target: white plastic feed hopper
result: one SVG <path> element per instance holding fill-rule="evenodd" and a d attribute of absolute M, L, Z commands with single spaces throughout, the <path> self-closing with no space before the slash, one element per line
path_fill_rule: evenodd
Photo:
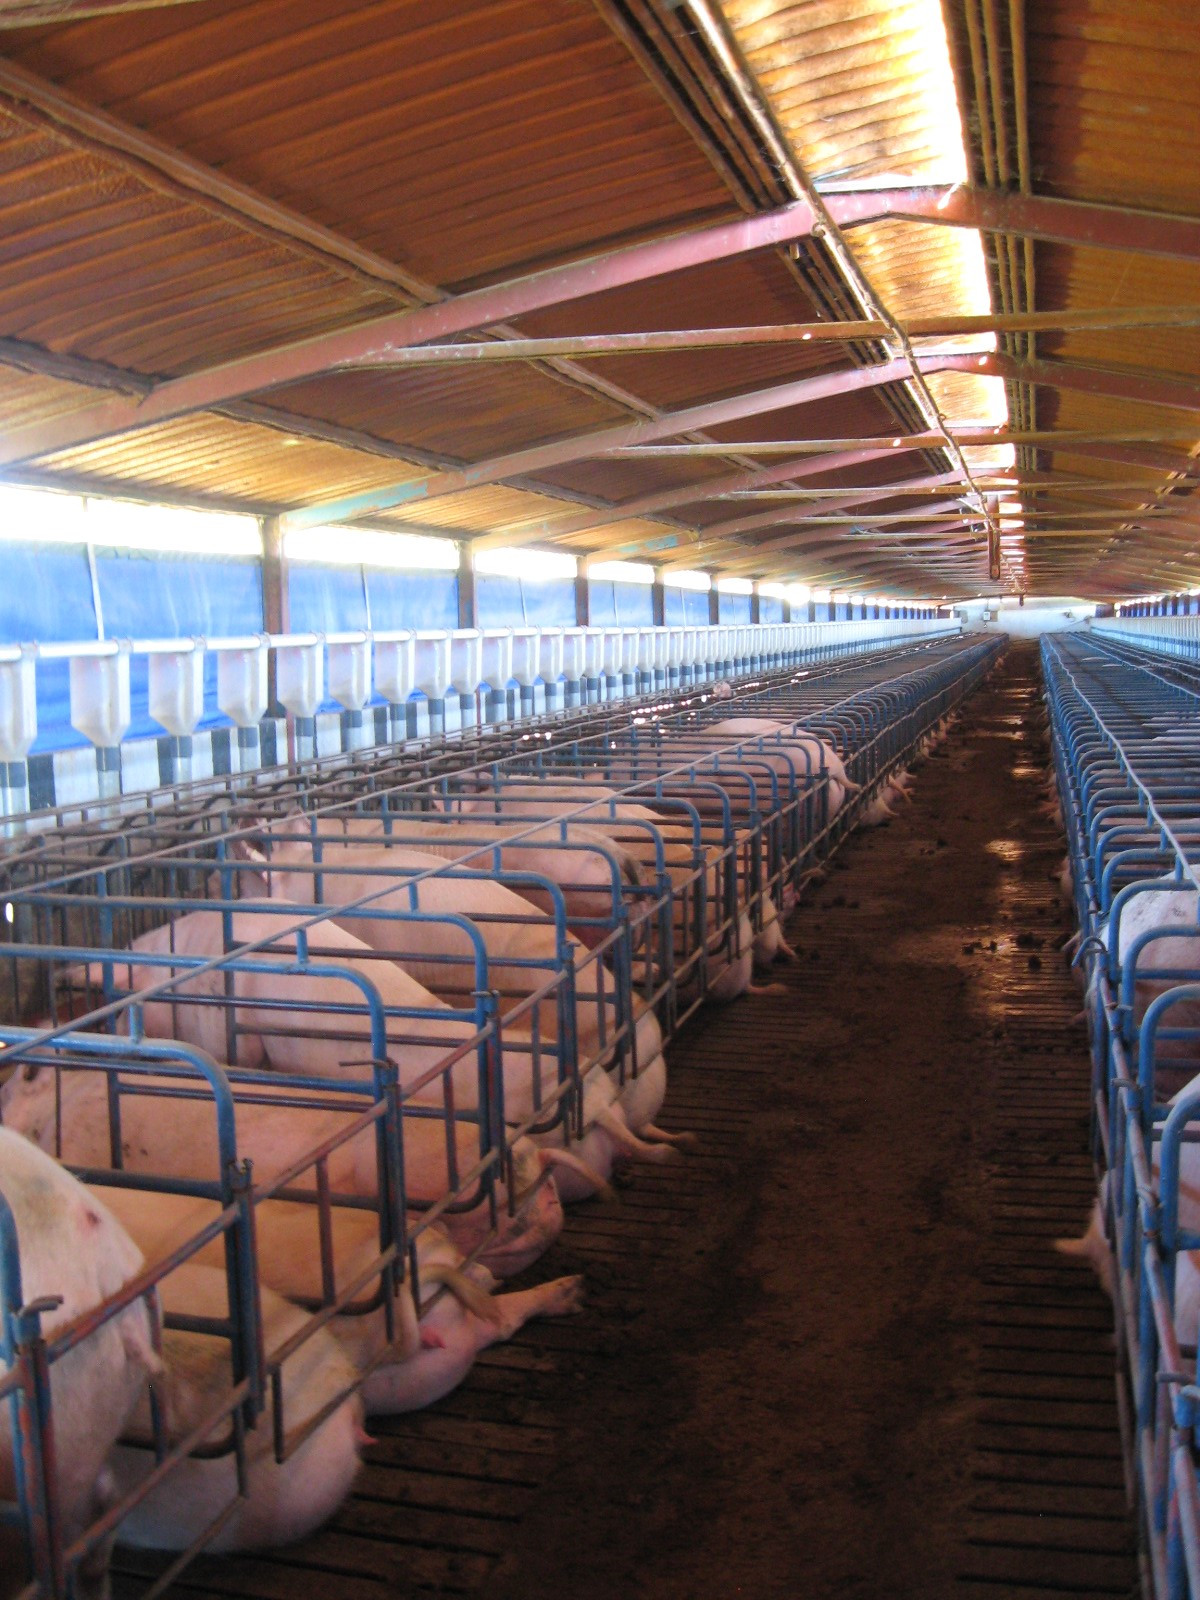
<path fill-rule="evenodd" d="M 362 711 L 372 695 L 372 652 L 370 636 L 364 635 L 357 639 L 331 641 L 328 645 L 328 678 L 330 695 L 346 712 L 346 749 L 361 749 L 373 742 Z"/>
<path fill-rule="evenodd" d="M 14 658 L 0 662 L 0 816 L 13 817 L 28 811 L 28 782 L 26 758 L 37 733 L 36 676 L 36 649 L 32 646 L 22 646 Z M 7 833 L 13 831 L 7 825 L 3 831 Z"/>
<path fill-rule="evenodd" d="M 268 709 L 268 663 L 269 637 L 263 633 L 257 640 L 216 648 L 218 707 L 233 723 L 237 731 L 237 771 L 244 772 L 256 769 L 260 761 L 259 726 Z"/>
<path fill-rule="evenodd" d="M 74 656 L 69 660 L 71 725 L 95 746 L 100 799 L 107 799 L 120 794 L 120 743 L 131 721 L 129 651 L 125 644 L 109 652 Z"/>
<path fill-rule="evenodd" d="M 395 741 L 402 740 L 415 732 L 415 721 L 410 731 L 408 701 L 416 687 L 415 640 L 411 630 L 398 630 L 374 635 L 374 668 L 376 689 L 387 703 L 389 738 Z"/>
<path fill-rule="evenodd" d="M 165 770 L 160 764 L 160 775 L 165 783 L 187 781 L 191 778 L 192 735 L 203 713 L 205 652 L 202 640 L 193 640 L 189 644 L 163 651 L 152 650 L 148 654 L 148 704 L 151 717 L 160 723 L 172 738 Z"/>

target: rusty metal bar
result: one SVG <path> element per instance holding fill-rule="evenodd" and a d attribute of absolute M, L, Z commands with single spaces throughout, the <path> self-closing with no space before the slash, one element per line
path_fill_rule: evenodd
<path fill-rule="evenodd" d="M 735 535 L 802 520 L 796 507 L 777 506 L 771 510 L 743 515 L 711 524 L 700 531 L 697 543 L 689 553 L 694 554 L 697 548 L 709 551 L 731 539 Z M 842 491 L 840 497 L 824 503 L 824 511 L 828 513 L 858 505 L 870 491 L 848 487 Z M 941 474 L 934 474 L 911 481 L 912 486 L 918 488 L 945 489 L 961 483 L 958 472 L 951 471 Z"/>
<path fill-rule="evenodd" d="M 889 440 L 878 445 L 821 456 L 804 456 L 773 467 L 690 483 L 618 503 L 603 509 L 503 526 L 492 533 L 477 537 L 471 544 L 474 550 L 517 546 L 589 532 L 634 518 L 652 515 L 667 509 L 707 501 L 723 493 L 847 469 L 904 451 L 892 449 Z M 712 446 L 711 453 L 728 454 L 730 446 Z"/>
<path fill-rule="evenodd" d="M 95 16 L 163 8 L 194 3 L 198 0 L 0 0 L 0 30 L 70 21 Z"/>
<path fill-rule="evenodd" d="M 1200 383 L 1190 379 L 1155 372 L 1097 367 L 1059 361 L 1023 362 L 994 352 L 970 358 L 974 372 L 1007 380 L 1075 390 L 1106 397 L 1176 409 L 1200 412 Z"/>
<path fill-rule="evenodd" d="M 348 364 L 349 369 L 401 369 L 416 366 L 543 360 L 554 357 L 588 358 L 706 349 L 787 344 L 879 340 L 891 337 L 892 327 L 883 321 L 860 319 L 834 322 L 716 327 L 712 328 L 520 338 L 482 343 L 429 344 L 382 353 L 374 352 Z M 991 333 L 1200 326 L 1200 305 L 1176 307 L 1103 308 L 1063 311 L 898 319 L 896 325 L 908 338 L 957 337 Z"/>
<path fill-rule="evenodd" d="M 1143 497 L 1152 492 L 1152 486 L 1145 482 L 1114 482 L 1106 479 L 1052 478 L 1040 474 L 1004 481 L 981 479 L 980 486 L 985 492 L 1008 496 L 1021 495 L 1046 495 L 1059 490 L 1067 490 L 1086 495 L 1102 495 L 1140 493 Z M 758 489 L 724 493 L 716 498 L 762 503 L 794 501 L 800 504 L 835 498 L 845 493 L 844 489 L 785 489 Z M 864 489 L 858 497 L 864 500 L 937 493 L 935 488 L 920 488 L 898 480 L 896 483 Z"/>
<path fill-rule="evenodd" d="M 906 359 L 818 375 L 665 414 L 656 419 L 615 425 L 570 438 L 551 440 L 465 467 L 328 501 L 285 514 L 284 526 L 294 528 L 351 520 L 403 504 L 424 503 L 432 499 L 504 480 L 518 473 L 536 472 L 597 456 L 609 450 L 703 428 L 709 428 L 906 379 L 910 368 Z M 979 357 L 945 354 L 929 358 L 928 371 L 963 370 L 964 362 L 978 361 Z"/>
<path fill-rule="evenodd" d="M 1127 444 L 1172 442 L 1188 445 L 1193 441 L 1185 428 L 1123 430 L 1116 432 L 1089 430 L 1022 430 L 1005 427 L 953 425 L 950 430 L 961 445 L 989 447 L 1000 444 L 1031 444 L 1054 450 L 1076 442 L 1096 444 L 1112 443 Z M 738 441 L 736 448 L 742 454 L 816 454 L 877 443 L 885 454 L 887 447 L 914 449 L 938 448 L 943 442 L 940 435 L 929 432 L 899 436 L 890 435 L 802 440 L 776 440 Z M 617 459 L 701 457 L 729 452 L 730 445 L 688 442 L 672 444 L 654 444 L 612 450 L 606 453 Z"/>
<path fill-rule="evenodd" d="M 1051 242 L 1161 255 L 1200 262 L 1200 218 L 968 186 L 913 185 L 855 189 L 822 188 L 820 196 L 840 227 L 852 228 L 858 224 L 888 219 L 917 221 L 991 232 L 1021 234 Z"/>

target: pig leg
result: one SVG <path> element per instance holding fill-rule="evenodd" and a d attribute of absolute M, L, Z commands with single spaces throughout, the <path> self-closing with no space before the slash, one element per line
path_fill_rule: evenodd
<path fill-rule="evenodd" d="M 110 1556 L 116 1537 L 114 1533 L 99 1542 L 78 1563 L 72 1593 L 80 1600 L 109 1600 L 111 1592 L 109 1577 Z M 93 1491 L 90 1514 L 86 1517 L 84 1526 L 88 1526 L 106 1512 L 118 1497 L 117 1487 L 111 1472 L 106 1466 L 97 1480 Z"/>
<path fill-rule="evenodd" d="M 648 1142 L 674 1145 L 681 1148 L 694 1149 L 698 1147 L 699 1141 L 696 1133 L 688 1131 L 677 1133 L 672 1133 L 662 1129 L 653 1123 L 646 1123 L 640 1131 L 640 1136 Z"/>
<path fill-rule="evenodd" d="M 662 1165 L 678 1162 L 681 1158 L 679 1151 L 671 1144 L 655 1144 L 647 1142 L 631 1131 L 622 1119 L 608 1109 L 596 1114 L 596 1126 L 604 1131 L 616 1146 L 618 1154 L 629 1159 Z"/>
<path fill-rule="evenodd" d="M 783 960 L 793 964 L 798 964 L 799 958 L 796 952 L 781 935 L 779 939 L 774 958 L 775 962 Z"/>
<path fill-rule="evenodd" d="M 479 1348 L 512 1338 L 531 1318 L 541 1316 L 560 1316 L 578 1313 L 582 1310 L 583 1278 L 579 1274 L 556 1279 L 527 1290 L 509 1292 L 493 1297 L 493 1307 L 498 1314 L 495 1319 L 480 1330 L 485 1340 Z"/>
<path fill-rule="evenodd" d="M 544 1166 L 551 1168 L 557 1167 L 564 1170 L 569 1170 L 591 1187 L 596 1195 L 605 1200 L 615 1200 L 617 1196 L 604 1177 L 573 1152 L 552 1147 L 540 1150 L 540 1158 Z"/>
<path fill-rule="evenodd" d="M 402 1363 L 379 1368 L 364 1381 L 363 1396 L 368 1413 L 399 1414 L 428 1406 L 452 1391 L 465 1379 L 480 1351 L 512 1337 L 533 1316 L 567 1315 L 581 1309 L 582 1277 L 564 1277 L 534 1288 L 492 1297 L 476 1285 L 478 1293 L 491 1302 L 486 1320 L 463 1306 L 451 1309 L 435 1308 L 433 1335 L 417 1356 Z"/>
<path fill-rule="evenodd" d="M 1077 1259 L 1084 1259 L 1092 1266 L 1106 1292 L 1112 1297 L 1114 1290 L 1114 1265 L 1112 1253 L 1105 1232 L 1103 1215 L 1099 1201 L 1095 1201 L 1089 1216 L 1088 1228 L 1081 1238 L 1061 1238 L 1053 1241 L 1054 1248 L 1062 1255 Z"/>
<path fill-rule="evenodd" d="M 788 989 L 781 983 L 762 985 L 751 983 L 746 987 L 745 993 L 754 996 L 783 996 L 788 994 Z"/>

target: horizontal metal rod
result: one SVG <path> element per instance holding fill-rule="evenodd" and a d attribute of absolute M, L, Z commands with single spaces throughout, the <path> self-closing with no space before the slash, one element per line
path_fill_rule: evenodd
<path fill-rule="evenodd" d="M 820 198 L 839 228 L 849 228 L 880 219 L 904 219 L 993 232 L 1023 235 L 1055 242 L 1168 256 L 1191 261 L 1200 260 L 1200 218 L 1021 193 L 1011 190 L 929 185 L 860 188 L 820 189 Z"/>
<path fill-rule="evenodd" d="M 688 350 L 821 342 L 859 342 L 892 338 L 894 329 L 884 321 L 862 319 L 792 324 L 738 326 L 640 332 L 568 335 L 465 343 L 431 344 L 387 352 L 372 352 L 347 364 L 351 368 L 401 368 L 413 366 L 643 354 Z M 910 339 L 956 337 L 1004 332 L 1025 332 L 1200 326 L 1200 305 L 1136 308 L 1102 308 L 1048 312 L 926 317 L 898 321 L 897 327 Z"/>
<path fill-rule="evenodd" d="M 942 515 L 933 513 L 935 508 L 923 508 L 919 510 L 885 513 L 871 512 L 860 515 L 814 515 L 794 519 L 806 526 L 843 526 L 867 528 L 882 524 L 910 521 L 934 522 L 983 521 L 976 511 Z M 1089 520 L 1097 524 L 1109 520 L 1116 524 L 1139 522 L 1176 515 L 1173 509 L 1164 507 L 1145 511 L 1136 511 L 1129 508 L 1069 512 L 1061 511 L 1043 514 L 1028 511 L 1009 515 L 1001 513 L 997 519 L 1002 529 L 1016 521 L 1032 525 L 1045 520 Z M 1200 538 L 1200 523 L 1196 524 L 1196 533 Z"/>
<path fill-rule="evenodd" d="M 397 350 L 493 326 L 517 316 L 773 246 L 792 243 L 812 234 L 814 209 L 801 201 L 767 212 L 614 250 L 454 296 L 434 304 L 372 318 L 347 328 L 321 333 L 160 383 L 142 399 L 106 398 L 63 417 L 8 429 L 0 444 L 0 463 L 12 463 L 149 426 Z"/>
<path fill-rule="evenodd" d="M 1023 494 L 1045 495 L 1054 490 L 1070 490 L 1084 494 L 1149 493 L 1149 486 L 1143 482 L 1122 483 L 1103 479 L 1086 480 L 1068 478 L 1039 482 L 1015 478 L 1004 482 L 988 479 L 977 479 L 978 486 L 986 493 L 1010 497 Z M 759 489 L 725 492 L 713 497 L 721 501 L 730 500 L 757 502 L 819 500 L 843 495 L 847 492 L 844 488 L 809 489 L 801 488 Z M 902 480 L 891 484 L 861 490 L 859 498 L 865 500 L 938 493 L 937 490 L 906 485 Z"/>
<path fill-rule="evenodd" d="M 196 0 L 0 0 L 0 29 L 11 29 L 29 26 L 66 22 L 87 17 L 168 7 L 196 3 Z"/>
<path fill-rule="evenodd" d="M 615 458 L 678 458 L 727 455 L 732 448 L 741 454 L 820 454 L 875 442 L 882 447 L 919 449 L 940 447 L 943 441 L 936 432 L 910 435 L 815 439 L 738 441 L 734 444 L 708 443 L 665 443 L 614 449 L 605 453 Z M 1025 431 L 997 428 L 972 428 L 961 425 L 948 427 L 948 432 L 962 445 L 976 447 L 1009 444 L 1037 445 L 1052 449 L 1074 443 L 1165 443 L 1192 444 L 1194 438 L 1178 425 L 1172 428 L 1098 432 L 1094 430 L 1049 430 Z"/>
<path fill-rule="evenodd" d="M 804 456 L 769 467 L 678 485 L 611 505 L 601 510 L 579 512 L 507 525 L 472 540 L 473 551 L 557 540 L 581 533 L 592 532 L 632 519 L 656 515 L 668 509 L 708 502 L 728 491 L 747 489 L 858 467 L 891 455 L 890 448 L 870 443 L 864 448 L 852 449 L 817 458 Z M 607 547 L 607 553 L 648 548 L 672 548 L 696 537 L 695 531 L 689 530 Z M 894 458 L 898 460 L 905 452 L 899 451 Z"/>
<path fill-rule="evenodd" d="M 818 374 L 663 414 L 645 421 L 625 422 L 569 438 L 548 439 L 517 451 L 479 461 L 458 471 L 444 472 L 313 505 L 286 514 L 281 521 L 289 529 L 351 520 L 399 505 L 419 503 L 504 480 L 517 473 L 534 473 L 601 455 L 610 449 L 721 425 L 906 380 L 910 371 L 907 360 L 898 359 L 863 368 L 849 368 Z M 982 357 L 954 355 L 920 358 L 927 371 L 962 371 L 964 362 L 974 363 Z"/>

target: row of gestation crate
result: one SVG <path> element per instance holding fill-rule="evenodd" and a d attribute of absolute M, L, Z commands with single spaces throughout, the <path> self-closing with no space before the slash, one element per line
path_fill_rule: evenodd
<path fill-rule="evenodd" d="M 172 1556 L 125 1566 L 163 1589 L 194 1553 L 293 1538 L 336 1506 L 338 1444 L 353 1457 L 357 1432 L 336 1434 L 360 1390 L 368 1410 L 417 1406 L 455 1379 L 439 1306 L 504 1324 L 486 1290 L 533 1261 L 561 1226 L 560 1200 L 586 1197 L 618 1159 L 678 1159 L 653 1120 L 665 1089 L 664 1046 L 697 1007 L 751 990 L 754 959 L 770 960 L 800 888 L 994 662 L 999 642 L 948 636 L 754 681 L 596 710 L 567 724 L 517 726 L 508 741 L 432 754 L 382 747 L 336 766 L 295 764 L 246 789 L 172 791 L 144 809 L 30 835 L 2 859 L 5 1008 L 1 1142 L 23 1132 L 82 1180 L 142 1250 L 146 1266 L 94 1305 L 57 1286 L 22 1226 L 0 1159 L 1 1452 L 16 1440 L 1 1528 L 23 1548 L 29 1597 L 88 1593 L 110 1542 L 170 1547 Z M 101 1436 L 87 1351 L 133 1313 L 149 1318 L 167 1373 Z M 92 1452 L 121 1435 L 100 1495 L 78 1482 L 87 1451 L 66 1459 L 82 1418 Z M 199 1379 L 186 1407 L 172 1388 L 182 1351 Z M 303 1465 L 309 1499 L 289 1501 Z"/>
<path fill-rule="evenodd" d="M 1146 1567 L 1157 1599 L 1200 1595 L 1200 1500 L 1196 1449 L 1200 1234 L 1200 882 L 1200 667 L 1098 632 L 1049 636 L 1042 644 L 1057 784 L 1071 854 L 1063 872 L 1073 889 L 1079 924 L 1076 968 L 1084 984 L 1092 1054 L 1093 1149 L 1099 1180 L 1099 1203 L 1085 1238 L 1074 1247 L 1091 1258 L 1115 1301 L 1119 1387 L 1130 1481 L 1136 1486 Z"/>

